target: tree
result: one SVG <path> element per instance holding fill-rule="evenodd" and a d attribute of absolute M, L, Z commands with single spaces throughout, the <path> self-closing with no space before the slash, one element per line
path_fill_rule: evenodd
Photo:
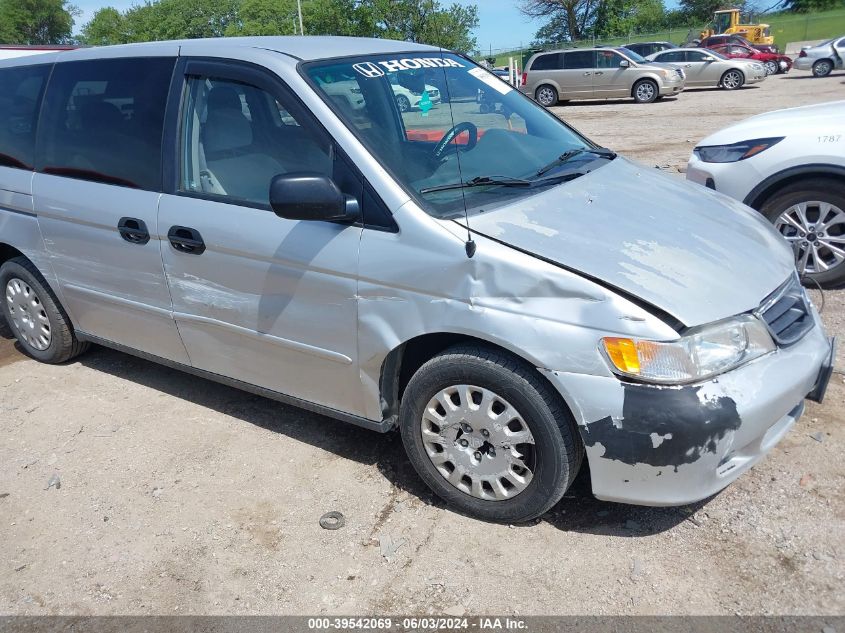
<path fill-rule="evenodd" d="M 97 46 L 123 43 L 128 42 L 128 30 L 125 17 L 116 9 L 112 7 L 104 7 L 96 12 L 92 18 L 82 29 L 80 40 L 85 44 Z"/>
<path fill-rule="evenodd" d="M 0 42 L 8 44 L 35 45 L 63 44 L 70 40 L 75 16 L 80 15 L 80 11 L 66 0 L 0 0 Z"/>
<path fill-rule="evenodd" d="M 424 43 L 464 52 L 468 52 L 476 48 L 476 40 L 471 33 L 478 25 L 478 11 L 476 5 L 464 6 L 455 3 L 444 9 L 438 0 L 362 0 L 359 10 L 369 12 L 376 27 L 375 35 L 386 38 Z"/>
<path fill-rule="evenodd" d="M 666 13 L 662 0 L 603 0 L 597 11 L 593 31 L 595 36 L 601 38 L 624 36 L 630 33 L 645 33 L 657 31 L 666 24 Z"/>
<path fill-rule="evenodd" d="M 291 35 L 298 32 L 298 17 L 296 0 L 242 0 L 238 10 L 237 17 L 228 24 L 225 34 L 229 36 Z"/>
<path fill-rule="evenodd" d="M 841 0 L 784 0 L 782 4 L 783 8 L 789 11 L 797 13 L 806 13 L 816 11 L 823 11 L 833 9 L 838 6 L 842 6 Z"/>
<path fill-rule="evenodd" d="M 520 8 L 521 12 L 531 18 L 545 18 L 549 21 L 537 32 L 537 39 L 558 42 L 585 39 L 593 25 L 602 0 L 523 0 Z"/>

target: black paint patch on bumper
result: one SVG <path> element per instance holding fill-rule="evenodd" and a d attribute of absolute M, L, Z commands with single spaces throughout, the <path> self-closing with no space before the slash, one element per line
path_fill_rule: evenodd
<path fill-rule="evenodd" d="M 630 464 L 644 463 L 654 466 L 676 466 L 695 462 L 706 452 L 715 453 L 719 441 L 730 431 L 737 430 L 741 424 L 735 401 L 729 397 L 723 396 L 702 402 L 699 395 L 701 387 L 661 388 L 632 384 L 624 384 L 623 416 L 617 427 L 610 416 L 589 424 L 582 435 L 589 448 L 599 443 L 605 447 L 603 458 Z M 655 447 L 651 434 L 657 434 L 659 444 Z"/>

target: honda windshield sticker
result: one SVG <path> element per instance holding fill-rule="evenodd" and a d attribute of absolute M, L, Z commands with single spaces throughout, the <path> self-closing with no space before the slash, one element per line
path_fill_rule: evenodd
<path fill-rule="evenodd" d="M 403 70 L 413 70 L 425 68 L 465 68 L 464 65 L 455 60 L 448 58 L 430 57 L 432 58 L 406 58 L 386 60 L 375 62 L 366 62 L 354 64 L 353 67 L 358 73 L 368 78 L 376 78 L 382 76 L 387 72 L 395 72 Z"/>
<path fill-rule="evenodd" d="M 496 91 L 504 95 L 513 90 L 511 86 L 503 81 L 483 68 L 477 67 L 469 70 L 468 73 L 481 81 Z"/>

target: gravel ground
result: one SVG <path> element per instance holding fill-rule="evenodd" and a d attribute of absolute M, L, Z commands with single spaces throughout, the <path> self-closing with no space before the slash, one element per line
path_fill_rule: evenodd
<path fill-rule="evenodd" d="M 399 613 L 610 614 L 843 614 L 845 479 L 843 416 L 845 377 L 836 374 L 823 407 L 810 402 L 805 417 L 768 458 L 715 498 L 686 508 L 649 509 L 593 500 L 584 474 L 557 507 L 533 525 L 512 527 L 486 524 L 449 512 L 423 487 L 404 458 L 398 436 L 373 434 L 99 347 L 66 366 L 43 366 L 21 355 L 7 338 L 0 341 L 0 614 L 395 614 Z M 626 102 L 570 105 L 555 111 L 597 141 L 650 164 L 681 168 L 696 140 L 734 121 L 765 110 L 845 97 L 845 74 L 813 81 L 796 72 L 735 93 L 699 89 L 648 107 Z M 826 292 L 824 318 L 831 332 L 845 336 L 845 292 Z M 331 532 L 318 527 L 318 517 L 331 509 L 345 513 L 346 527 Z"/>

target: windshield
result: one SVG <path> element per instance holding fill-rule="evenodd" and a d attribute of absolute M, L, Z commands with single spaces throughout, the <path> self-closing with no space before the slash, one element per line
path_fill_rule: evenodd
<path fill-rule="evenodd" d="M 633 51 L 625 47 L 620 47 L 615 49 L 628 57 L 633 61 L 639 63 L 650 63 L 644 57 Z"/>
<path fill-rule="evenodd" d="M 542 176 L 559 178 L 561 182 L 604 165 L 610 159 L 608 154 L 592 152 L 594 145 L 493 74 L 462 57 L 450 54 L 418 52 L 303 63 L 304 73 L 321 96 L 382 164 L 428 213 L 440 218 L 453 218 L 465 213 L 489 209 L 538 192 L 534 186 Z M 569 152 L 565 161 L 557 160 Z M 555 184 L 549 178 L 543 184 Z"/>

